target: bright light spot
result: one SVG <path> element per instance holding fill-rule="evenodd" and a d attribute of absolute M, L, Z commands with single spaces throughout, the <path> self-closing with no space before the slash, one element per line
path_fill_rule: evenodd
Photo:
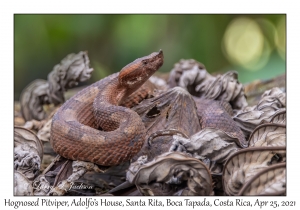
<path fill-rule="evenodd" d="M 256 70 L 262 68 L 268 62 L 271 49 L 270 44 L 266 38 L 265 38 L 261 29 L 257 22 L 249 18 L 243 17 L 234 19 L 227 28 L 223 38 L 223 51 L 228 59 L 234 64 L 242 66 L 247 69 L 252 70 Z"/>
<path fill-rule="evenodd" d="M 269 44 L 270 50 L 273 50 L 276 46 L 278 42 L 278 34 L 277 30 L 275 26 L 272 22 L 267 19 L 262 19 L 262 18 L 260 19 L 256 19 L 256 21 L 259 25 L 261 30 L 262 30 L 263 34 L 265 37 Z"/>

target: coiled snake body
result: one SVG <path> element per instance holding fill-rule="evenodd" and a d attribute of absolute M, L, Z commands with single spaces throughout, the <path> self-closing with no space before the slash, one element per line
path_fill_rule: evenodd
<path fill-rule="evenodd" d="M 138 114 L 126 107 L 118 106 L 127 97 L 136 90 L 157 70 L 163 65 L 163 53 L 161 50 L 147 56 L 137 59 L 123 68 L 120 72 L 109 76 L 93 84 L 79 92 L 70 99 L 64 103 L 54 116 L 52 121 L 51 132 L 51 144 L 55 152 L 68 159 L 86 161 L 106 166 L 117 165 L 132 158 L 141 148 L 145 139 L 145 128 L 143 123 Z"/>

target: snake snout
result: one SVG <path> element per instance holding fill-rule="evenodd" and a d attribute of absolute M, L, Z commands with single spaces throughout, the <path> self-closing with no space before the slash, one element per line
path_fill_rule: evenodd
<path fill-rule="evenodd" d="M 155 52 L 150 55 L 148 59 L 145 59 L 145 64 L 146 72 L 151 75 L 155 72 L 163 65 L 164 59 L 163 51 L 160 48 L 159 52 Z"/>
<path fill-rule="evenodd" d="M 161 48 L 155 57 L 157 57 L 157 62 L 159 65 L 157 68 L 161 67 L 163 63 L 164 58 L 163 51 L 162 52 Z"/>

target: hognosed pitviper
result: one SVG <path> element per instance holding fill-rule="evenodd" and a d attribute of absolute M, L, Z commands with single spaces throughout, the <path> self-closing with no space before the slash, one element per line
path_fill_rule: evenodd
<path fill-rule="evenodd" d="M 163 53 L 161 49 L 160 51 L 141 58 L 139 58 L 127 65 L 118 73 L 113 74 L 87 87 L 76 94 L 62 105 L 53 117 L 52 121 L 50 142 L 55 152 L 68 159 L 86 161 L 106 166 L 117 165 L 130 159 L 139 152 L 145 140 L 145 127 L 141 119 L 137 113 L 128 108 L 119 105 L 132 93 L 141 87 L 148 79 L 155 72 L 163 65 Z"/>

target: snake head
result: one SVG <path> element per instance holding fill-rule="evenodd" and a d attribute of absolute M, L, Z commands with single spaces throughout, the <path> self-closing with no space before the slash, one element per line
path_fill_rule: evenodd
<path fill-rule="evenodd" d="M 141 85 L 148 80 L 150 76 L 151 76 L 162 66 L 163 62 L 163 51 L 161 50 L 158 52 L 154 52 L 147 56 L 142 57 L 137 59 L 124 67 L 122 69 L 119 74 L 119 85 L 133 91 L 137 90 Z"/>

